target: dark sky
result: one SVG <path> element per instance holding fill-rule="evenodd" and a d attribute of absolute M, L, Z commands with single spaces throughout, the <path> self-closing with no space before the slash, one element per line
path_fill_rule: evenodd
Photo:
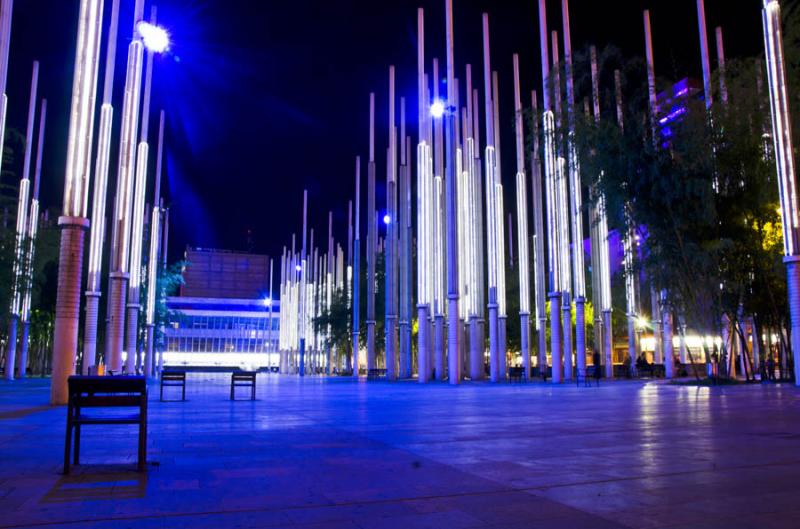
<path fill-rule="evenodd" d="M 303 189 L 308 187 L 312 226 L 320 233 L 327 231 L 327 211 L 333 210 L 337 237 L 346 237 L 347 201 L 354 192 L 354 156 L 367 154 L 368 93 L 377 92 L 377 128 L 378 180 L 382 180 L 386 143 L 388 64 L 397 66 L 398 94 L 407 97 L 409 130 L 416 141 L 416 7 L 425 7 L 428 71 L 434 55 L 443 59 L 444 0 L 431 0 L 159 0 L 159 23 L 171 30 L 173 45 L 170 54 L 156 61 L 150 145 L 156 143 L 158 109 L 167 110 L 165 193 L 171 206 L 170 260 L 178 259 L 186 245 L 235 249 L 247 248 L 250 230 L 254 250 L 276 255 L 300 227 Z M 9 125 L 24 132 L 32 59 L 41 61 L 40 94 L 49 101 L 42 193 L 44 206 L 61 207 L 68 105 L 71 89 L 78 0 L 17 0 L 13 15 L 9 76 Z M 651 9 L 657 75 L 674 79 L 701 75 L 695 0 L 571 0 L 572 46 L 616 44 L 627 55 L 643 55 L 642 8 Z M 538 39 L 538 14 L 535 0 L 454 0 L 457 76 L 463 77 L 463 65 L 469 61 L 481 73 L 481 12 L 488 11 L 491 20 L 493 67 L 500 72 L 501 122 L 511 123 L 512 115 L 511 54 L 520 53 L 523 94 L 541 86 Z M 759 0 L 705 0 L 712 56 L 714 26 L 723 26 L 728 57 L 759 54 L 762 42 Z M 117 137 L 127 45 L 130 38 L 133 0 L 122 0 L 114 100 Z M 561 30 L 560 1 L 548 0 L 549 28 Z M 514 155 L 511 126 L 503 129 L 504 158 Z M 116 151 L 114 147 L 110 182 L 116 179 Z M 378 189 L 378 205 L 383 203 L 383 192 Z"/>

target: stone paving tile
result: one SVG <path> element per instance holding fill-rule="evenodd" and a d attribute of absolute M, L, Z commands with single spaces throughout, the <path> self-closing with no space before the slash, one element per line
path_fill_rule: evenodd
<path fill-rule="evenodd" d="M 786 385 L 695 388 L 622 381 L 591 388 L 540 384 L 433 384 L 423 387 L 413 382 L 376 383 L 260 375 L 256 401 L 229 402 L 225 375 L 190 374 L 186 402 L 150 402 L 147 473 L 135 473 L 136 436 L 133 427 L 86 428 L 83 433 L 82 463 L 69 477 L 61 476 L 65 411 L 47 406 L 48 381 L 0 382 L 0 527 L 161 528 L 284 527 L 364 529 L 369 528 L 625 528 L 649 529 L 718 527 L 779 529 L 800 527 L 800 390 Z"/>

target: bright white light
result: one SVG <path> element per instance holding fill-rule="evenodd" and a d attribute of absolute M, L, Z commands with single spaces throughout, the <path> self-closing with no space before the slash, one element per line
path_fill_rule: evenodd
<path fill-rule="evenodd" d="M 439 100 L 435 100 L 432 104 L 430 108 L 430 112 L 433 118 L 440 118 L 444 115 L 445 109 L 445 105 L 443 101 Z"/>
<path fill-rule="evenodd" d="M 264 305 L 268 307 L 272 305 L 272 301 L 270 297 L 268 297 L 264 299 Z"/>
<path fill-rule="evenodd" d="M 302 270 L 302 269 L 301 265 L 297 264 L 295 268 L 298 272 Z"/>
<path fill-rule="evenodd" d="M 147 49 L 155 53 L 164 53 L 169 47 L 169 34 L 164 28 L 142 21 L 137 24 L 137 30 L 141 36 L 144 44 Z"/>
<path fill-rule="evenodd" d="M 388 225 L 391 221 L 391 217 L 387 214 L 385 214 L 383 218 L 383 220 L 384 224 Z"/>

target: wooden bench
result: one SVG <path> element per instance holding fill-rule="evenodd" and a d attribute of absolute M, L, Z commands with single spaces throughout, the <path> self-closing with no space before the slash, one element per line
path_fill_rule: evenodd
<path fill-rule="evenodd" d="M 251 400 L 255 400 L 256 392 L 256 371 L 236 371 L 231 374 L 231 381 L 230 400 L 235 400 L 235 387 L 251 387 Z"/>
<path fill-rule="evenodd" d="M 163 397 L 164 387 L 182 387 L 182 395 L 181 400 L 185 402 L 186 380 L 186 371 L 168 370 L 163 370 L 161 375 L 160 388 L 160 400 L 163 401 Z"/>
<path fill-rule="evenodd" d="M 368 380 L 374 380 L 382 378 L 386 378 L 386 368 L 374 368 L 368 370 L 367 376 Z"/>
<path fill-rule="evenodd" d="M 512 367 L 514 366 L 508 368 L 508 376 L 510 380 L 515 380 L 519 382 L 523 382 L 524 372 L 524 367 Z"/>
<path fill-rule="evenodd" d="M 139 425 L 138 446 L 138 470 L 144 471 L 146 463 L 147 406 L 147 390 L 145 376 L 135 376 L 113 377 L 107 376 L 69 376 L 68 381 L 68 398 L 66 432 L 64 456 L 64 474 L 70 474 L 70 454 L 73 428 L 75 432 L 73 462 L 74 466 L 79 464 L 80 442 L 81 427 L 85 425 L 109 425 L 130 424 Z M 86 414 L 83 410 L 87 408 L 139 408 L 134 413 L 122 414 Z"/>

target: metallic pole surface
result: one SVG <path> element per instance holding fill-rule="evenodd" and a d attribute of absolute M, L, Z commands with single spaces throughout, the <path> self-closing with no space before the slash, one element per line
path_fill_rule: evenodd
<path fill-rule="evenodd" d="M 789 302 L 791 339 L 794 368 L 795 384 L 800 387 L 800 215 L 798 210 L 797 185 L 789 104 L 784 57 L 780 4 L 777 0 L 764 0 L 762 12 L 768 82 L 770 100 L 773 142 L 781 208 L 784 245 L 784 262 L 787 268 L 787 285 Z"/>
<path fill-rule="evenodd" d="M 122 366 L 122 354 L 125 331 L 125 314 L 129 276 L 129 261 L 131 241 L 131 230 L 134 190 L 136 153 L 143 56 L 143 43 L 136 26 L 143 17 L 143 0 L 136 0 L 133 24 L 133 37 L 128 47 L 127 70 L 123 101 L 121 131 L 114 216 L 112 220 L 112 239 L 113 243 L 110 254 L 109 293 L 109 320 L 106 333 L 106 363 L 108 371 L 119 372 Z"/>
<path fill-rule="evenodd" d="M 514 81 L 515 127 L 517 167 L 516 179 L 517 191 L 517 205 L 518 265 L 520 297 L 520 341 L 523 371 L 525 380 L 529 379 L 531 370 L 529 337 L 530 327 L 530 306 L 528 221 L 527 202 L 528 196 L 526 182 L 527 178 L 525 170 L 525 153 L 523 119 L 520 84 L 519 59 L 518 55 L 514 53 L 513 58 Z"/>
<path fill-rule="evenodd" d="M 460 383 L 462 370 L 459 344 L 460 340 L 459 301 L 459 280 L 457 231 L 457 195 L 456 162 L 457 158 L 455 138 L 455 121 L 457 113 L 454 69 L 453 0 L 445 0 L 446 16 L 447 97 L 445 129 L 446 139 L 446 204 L 447 226 L 447 272 L 448 294 L 448 367 L 449 381 L 451 385 Z"/>
<path fill-rule="evenodd" d="M 41 169 L 47 107 L 47 100 L 43 98 L 40 109 L 40 121 L 38 135 L 36 162 L 33 183 L 33 192 L 30 204 L 26 228 L 27 238 L 27 250 L 23 262 L 26 268 L 24 276 L 25 284 L 21 309 L 22 335 L 20 342 L 18 367 L 19 371 L 19 378 L 24 379 L 26 375 L 28 352 L 28 346 L 34 266 L 35 247 L 38 230 L 39 214 L 39 191 L 41 180 Z"/>
<path fill-rule="evenodd" d="M 360 206 L 361 201 L 360 194 L 361 168 L 360 157 L 356 156 L 355 179 L 355 219 L 354 226 L 353 263 L 353 269 L 352 324 L 353 377 L 357 378 L 359 373 L 359 367 L 360 363 L 359 359 L 360 313 L 360 217 L 361 219 Z"/>
<path fill-rule="evenodd" d="M 165 115 L 163 109 L 160 113 L 154 196 L 150 227 L 150 246 L 148 259 L 146 313 L 146 328 L 147 332 L 146 343 L 146 352 L 144 364 L 144 373 L 146 377 L 151 377 L 156 366 L 154 355 L 154 338 L 156 302 L 156 291 L 158 282 L 160 233 L 161 207 L 160 186 L 162 174 L 163 145 L 164 137 Z"/>
<path fill-rule="evenodd" d="M 83 343 L 83 374 L 89 374 L 96 362 L 96 355 L 99 301 L 101 293 L 101 276 L 103 247 L 106 234 L 106 203 L 108 174 L 110 162 L 110 151 L 113 120 L 112 94 L 115 65 L 119 9 L 119 0 L 113 0 L 106 52 L 103 97 L 100 113 L 97 150 L 95 166 L 95 179 L 93 192 L 92 213 L 93 222 L 90 229 L 90 246 L 85 297 L 86 301 Z"/>
<path fill-rule="evenodd" d="M 377 235 L 377 227 L 375 221 L 375 178 L 376 174 L 375 159 L 375 144 L 374 140 L 375 130 L 375 104 L 374 93 L 370 93 L 369 153 L 368 172 L 367 205 L 368 232 L 367 239 L 367 312 L 366 316 L 367 338 L 367 370 L 376 369 L 375 330 L 375 283 Z"/>
<path fill-rule="evenodd" d="M 78 336 L 81 277 L 83 265 L 84 234 L 90 223 L 86 216 L 97 81 L 103 6 L 103 0 L 81 0 L 80 4 L 72 94 L 71 101 L 63 207 L 62 214 L 58 222 L 62 228 L 59 257 L 58 286 L 53 337 L 53 356 L 50 403 L 56 405 L 65 404 L 67 400 L 67 378 L 74 373 Z"/>
<path fill-rule="evenodd" d="M 16 225 L 16 229 L 11 296 L 12 300 L 9 317 L 8 342 L 6 350 L 6 359 L 5 378 L 13 381 L 15 374 L 15 365 L 17 353 L 17 328 L 21 316 L 23 299 L 25 292 L 25 277 L 27 270 L 25 262 L 26 251 L 30 187 L 30 171 L 36 108 L 39 68 L 38 60 L 33 63 L 24 152 L 22 176 L 20 180 Z M 24 364 L 19 370 L 25 370 Z"/>

